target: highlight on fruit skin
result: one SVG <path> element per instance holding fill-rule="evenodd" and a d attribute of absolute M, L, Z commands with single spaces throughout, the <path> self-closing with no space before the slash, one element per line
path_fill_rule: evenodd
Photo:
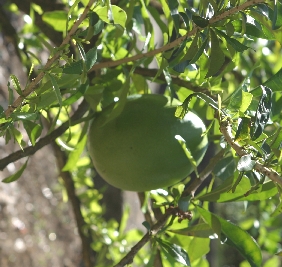
<path fill-rule="evenodd" d="M 95 168 L 102 178 L 115 187 L 125 190 L 141 192 L 171 186 L 179 182 L 192 173 L 194 169 L 185 152 L 185 147 L 189 150 L 198 166 L 201 161 L 206 151 L 208 142 L 207 137 L 202 135 L 206 129 L 204 124 L 198 116 L 190 111 L 187 114 L 182 120 L 175 117 L 176 104 L 170 104 L 170 99 L 162 95 L 148 94 L 142 95 L 135 95 L 128 98 L 119 114 L 111 119 L 107 119 L 115 109 L 106 109 L 97 115 L 90 125 L 88 141 L 89 154 L 92 159 Z"/>

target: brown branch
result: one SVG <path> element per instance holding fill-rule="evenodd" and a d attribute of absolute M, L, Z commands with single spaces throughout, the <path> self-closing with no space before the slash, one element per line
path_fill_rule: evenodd
<path fill-rule="evenodd" d="M 114 61 L 109 61 L 100 63 L 93 66 L 90 70 L 91 71 L 97 70 L 103 68 L 108 68 L 135 61 L 139 60 L 143 58 L 152 57 L 158 54 L 162 53 L 175 47 L 179 45 L 189 37 L 190 37 L 194 35 L 199 31 L 203 29 L 199 26 L 195 26 L 193 29 L 183 36 L 177 39 L 172 42 L 165 45 L 157 49 L 144 53 L 138 54 L 134 56 Z M 227 17 L 232 15 L 240 11 L 244 10 L 253 5 L 266 2 L 266 0 L 253 0 L 245 2 L 241 5 L 232 8 L 216 16 L 215 16 L 209 20 L 209 25 L 211 25 L 226 18 Z"/>
<path fill-rule="evenodd" d="M 21 150 L 19 150 L 15 152 L 0 160 L 0 170 L 3 170 L 9 163 L 14 162 L 18 160 L 27 156 L 33 155 L 34 153 L 43 147 L 49 144 L 58 137 L 62 135 L 70 126 L 80 123 L 83 116 L 89 109 L 89 107 L 86 101 L 84 100 L 79 106 L 69 121 L 64 122 L 64 123 L 52 132 L 39 140 L 34 146 L 30 146 Z"/>
<path fill-rule="evenodd" d="M 143 246 L 153 237 L 164 227 L 168 219 L 175 211 L 173 208 L 171 209 L 167 209 L 165 214 L 152 226 L 150 231 L 145 234 L 142 238 L 136 245 L 132 247 L 130 252 L 118 263 L 113 267 L 122 267 L 133 262 L 133 259 L 134 257 Z"/>
<path fill-rule="evenodd" d="M 194 92 L 201 92 L 206 94 L 210 96 L 211 97 L 215 97 L 211 95 L 209 90 L 206 88 L 198 86 L 189 81 L 184 80 L 174 75 L 171 75 L 171 79 L 172 83 L 185 88 L 189 89 Z M 158 69 L 149 69 L 140 67 L 136 67 L 134 70 L 135 75 L 136 74 L 139 74 L 143 76 L 152 77 L 156 77 L 156 80 L 159 80 L 166 81 L 164 74 L 162 72 L 157 78 L 156 76 L 158 72 Z"/>
<path fill-rule="evenodd" d="M 63 179 L 68 196 L 69 201 L 70 200 L 74 214 L 78 230 L 79 235 L 82 243 L 82 252 L 83 262 L 85 267 L 94 267 L 94 252 L 91 248 L 92 239 L 90 231 L 86 227 L 87 225 L 82 215 L 80 205 L 80 201 L 75 192 L 75 186 L 71 174 L 68 172 L 63 172 L 62 170 L 66 163 L 66 155 L 54 141 L 52 143 L 55 153 L 57 164 L 58 170 L 60 170 L 60 177 Z"/>
<path fill-rule="evenodd" d="M 239 145 L 239 144 L 235 142 L 233 137 L 231 133 L 231 127 L 229 122 L 227 121 L 222 121 L 220 125 L 220 130 L 224 137 L 226 141 L 235 151 L 239 157 L 240 157 L 244 156 L 249 154 Z M 282 177 L 275 171 L 270 168 L 269 168 L 258 162 L 257 161 L 253 169 L 261 173 L 266 176 L 274 182 L 282 186 Z"/>
<path fill-rule="evenodd" d="M 83 21 L 87 15 L 88 12 L 95 0 L 89 0 L 89 1 L 82 14 L 79 18 L 74 24 L 62 43 L 59 47 L 58 52 L 56 52 L 54 56 L 49 59 L 48 60 L 42 71 L 40 71 L 36 78 L 32 80 L 28 87 L 24 90 L 22 91 L 22 95 L 21 95 L 15 100 L 13 104 L 9 106 L 5 112 L 6 118 L 9 117 L 12 112 L 18 107 L 19 107 L 24 99 L 35 90 L 36 85 L 41 81 L 45 74 L 45 73 L 52 65 L 61 55 L 63 53 L 63 49 L 65 45 L 67 45 L 76 31 L 78 27 Z"/>

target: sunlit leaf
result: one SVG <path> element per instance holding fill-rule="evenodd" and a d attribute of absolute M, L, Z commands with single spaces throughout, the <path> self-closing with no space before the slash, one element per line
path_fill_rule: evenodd
<path fill-rule="evenodd" d="M 223 32 L 221 31 L 216 30 L 216 32 L 225 38 L 226 42 L 232 46 L 237 52 L 242 52 L 249 48 L 249 47 L 246 46 L 241 43 L 237 40 L 233 38 L 230 37 Z M 232 25 L 231 23 L 230 25 Z"/>
<path fill-rule="evenodd" d="M 269 78 L 264 84 L 264 85 L 268 87 L 273 91 L 275 92 L 276 91 L 282 91 L 282 67 L 278 72 Z"/>
<path fill-rule="evenodd" d="M 76 164 L 79 158 L 85 147 L 87 139 L 86 128 L 87 130 L 87 122 L 84 126 L 83 131 L 82 131 L 78 142 L 74 150 L 69 154 L 68 159 L 65 165 L 62 170 L 63 171 L 71 171 L 78 167 L 76 165 Z"/>
<path fill-rule="evenodd" d="M 242 156 L 238 162 L 237 167 L 238 170 L 242 172 L 247 171 L 251 171 L 255 165 L 256 163 L 256 161 L 251 159 L 251 155 L 245 155 L 243 156 Z"/>
<path fill-rule="evenodd" d="M 26 161 L 17 172 L 2 180 L 3 183 L 10 183 L 15 181 L 19 179 L 24 171 L 27 165 L 28 161 L 27 159 Z"/>
<path fill-rule="evenodd" d="M 52 11 L 44 12 L 44 14 L 42 16 L 43 21 L 47 23 L 53 27 L 56 31 L 59 31 L 64 32 L 66 29 L 66 23 L 68 19 L 68 15 L 66 11 L 60 10 L 55 10 L 57 11 Z"/>
<path fill-rule="evenodd" d="M 222 203 L 222 202 L 245 201 L 260 201 L 271 198 L 277 194 L 277 188 L 273 182 L 268 182 L 263 184 L 259 192 L 254 191 L 246 196 L 245 195 L 251 187 L 251 183 L 247 177 L 243 176 L 241 182 L 236 187 L 235 192 L 231 192 L 232 184 L 228 180 L 224 182 L 221 186 L 219 186 L 210 192 L 196 198 L 202 201 L 208 201 Z M 233 176 L 231 181 L 233 181 Z"/>
<path fill-rule="evenodd" d="M 189 62 L 191 64 L 195 63 L 200 57 L 203 53 L 205 48 L 206 48 L 208 42 L 208 38 L 206 38 L 202 43 L 196 54 L 194 56 Z"/>
<path fill-rule="evenodd" d="M 237 249 L 248 261 L 252 267 L 260 267 L 262 262 L 262 257 L 260 248 L 256 242 L 247 232 L 243 230 L 238 226 L 214 214 L 209 212 L 198 206 L 197 205 L 197 209 L 201 215 L 210 226 L 214 229 L 213 225 L 217 225 L 216 229 L 221 231 L 227 239 L 227 243 Z"/>
<path fill-rule="evenodd" d="M 215 233 L 214 232 L 208 223 L 199 223 L 198 224 L 184 228 L 178 229 L 172 229 L 168 231 L 171 232 L 182 235 L 192 236 L 206 238 L 207 238 Z"/>
<path fill-rule="evenodd" d="M 220 46 L 218 38 L 213 30 L 210 30 L 211 42 L 211 47 L 209 60 L 209 64 L 208 71 L 205 77 L 207 78 L 214 75 L 219 71 L 223 64 L 225 60 L 225 56 Z"/>
<path fill-rule="evenodd" d="M 39 124 L 28 120 L 24 120 L 23 123 L 24 127 L 26 130 L 29 137 L 30 141 L 33 146 L 35 145 L 36 141 L 40 136 L 42 131 L 42 126 Z"/>
<path fill-rule="evenodd" d="M 77 61 L 65 66 L 64 70 L 63 68 L 63 73 L 70 74 L 81 74 L 83 71 L 83 61 L 82 59 L 78 61 Z M 86 71 L 90 70 L 96 62 L 97 58 L 97 49 L 96 47 L 91 49 L 86 53 L 85 57 L 85 61 Z"/>
<path fill-rule="evenodd" d="M 159 238 L 156 239 L 159 244 L 161 248 L 161 249 L 166 256 L 173 259 L 173 260 L 182 264 L 185 266 L 191 266 L 188 254 L 187 253 L 183 248 L 175 244 L 170 243 Z"/>
<path fill-rule="evenodd" d="M 62 104 L 62 97 L 59 86 L 58 85 L 54 75 L 50 74 L 48 76 L 50 79 L 53 86 L 54 91 L 56 95 L 58 102 L 61 108 Z"/>
<path fill-rule="evenodd" d="M 94 10 L 100 18 L 102 20 L 107 23 L 111 23 L 114 22 L 114 24 L 118 24 L 125 28 L 125 26 L 127 18 L 126 12 L 121 8 L 115 5 L 111 5 L 111 9 L 112 21 L 109 16 L 109 11 L 107 6 L 99 6 L 96 8 Z"/>
<path fill-rule="evenodd" d="M 251 136 L 252 140 L 256 140 L 262 133 L 264 129 L 264 128 L 268 122 L 269 121 L 272 104 L 272 91 L 268 87 L 262 86 L 261 85 L 262 94 L 256 112 L 255 121 L 252 128 L 251 129 Z"/>
<path fill-rule="evenodd" d="M 250 139 L 250 127 L 251 119 L 247 117 L 243 117 L 240 122 L 234 138 L 235 141 L 242 141 L 240 140 Z"/>
<path fill-rule="evenodd" d="M 22 91 L 20 83 L 17 77 L 16 76 L 12 74 L 13 75 L 10 75 L 11 80 L 16 91 L 19 95 L 22 95 Z"/>
<path fill-rule="evenodd" d="M 193 15 L 192 18 L 193 22 L 198 26 L 202 28 L 204 28 L 208 26 L 209 22 L 209 20 L 203 18 L 197 15 Z"/>

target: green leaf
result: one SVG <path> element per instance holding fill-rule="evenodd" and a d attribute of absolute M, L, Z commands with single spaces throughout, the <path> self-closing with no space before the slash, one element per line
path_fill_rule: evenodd
<path fill-rule="evenodd" d="M 198 26 L 202 28 L 204 28 L 208 26 L 209 24 L 209 20 L 208 20 L 197 15 L 193 15 L 192 18 L 193 22 Z"/>
<path fill-rule="evenodd" d="M 63 73 L 70 74 L 82 74 L 84 65 L 82 59 L 78 61 L 77 61 L 65 66 L 63 70 Z M 85 57 L 86 59 L 85 61 L 86 71 L 89 71 L 97 61 L 97 47 L 91 49 L 86 53 Z"/>
<path fill-rule="evenodd" d="M 201 258 L 207 254 L 210 250 L 210 239 L 206 238 L 201 238 L 193 237 L 191 241 L 187 250 L 190 256 L 190 260 L 192 263 L 196 260 Z"/>
<path fill-rule="evenodd" d="M 66 23 L 68 20 L 68 15 L 66 11 L 58 10 L 56 11 L 44 12 L 42 16 L 42 20 L 53 27 L 56 31 L 64 32 L 66 29 Z"/>
<path fill-rule="evenodd" d="M 263 184 L 259 192 L 254 191 L 250 194 L 246 196 L 245 195 L 251 187 L 250 179 L 245 176 L 243 176 L 240 182 L 236 187 L 236 189 L 234 193 L 229 192 L 230 189 L 231 191 L 233 178 L 229 180 L 231 181 L 226 180 L 221 186 L 219 186 L 210 192 L 202 195 L 196 198 L 202 201 L 219 202 L 217 203 L 240 201 L 260 201 L 268 199 L 276 195 L 278 191 L 274 183 L 270 181 Z"/>
<path fill-rule="evenodd" d="M 257 26 L 250 23 L 246 23 L 245 26 L 245 34 L 247 35 L 265 39 L 266 37 L 265 35 Z M 240 33 L 242 32 L 243 24 L 241 20 L 233 20 L 232 23 L 234 27 L 235 32 L 239 32 Z"/>
<path fill-rule="evenodd" d="M 9 92 L 8 99 L 8 104 L 11 105 L 12 105 L 12 104 L 14 100 L 14 92 L 12 88 L 10 87 L 10 83 L 9 80 L 7 84 L 8 90 L 8 94 Z"/>
<path fill-rule="evenodd" d="M 267 87 L 261 85 L 262 95 L 259 102 L 256 112 L 255 121 L 252 127 L 251 128 L 251 136 L 252 140 L 255 140 L 262 134 L 265 127 L 269 120 L 272 104 L 272 90 Z"/>
<path fill-rule="evenodd" d="M 232 46 L 237 52 L 242 52 L 248 49 L 249 47 L 246 46 L 241 43 L 237 40 L 233 38 L 230 37 L 223 32 L 218 30 L 216 30 L 216 32 L 225 38 L 226 42 Z M 230 25 L 232 25 L 231 23 Z"/>
<path fill-rule="evenodd" d="M 13 120 L 14 121 L 18 121 L 31 120 L 35 120 L 37 119 L 39 115 L 38 113 L 30 112 L 13 112 L 10 116 Z"/>
<path fill-rule="evenodd" d="M 144 221 L 143 223 L 142 221 L 142 225 L 149 231 L 151 230 L 151 227 L 148 221 Z"/>
<path fill-rule="evenodd" d="M 186 147 L 186 143 L 184 139 L 179 135 L 178 137 L 178 135 L 174 138 L 178 141 L 182 148 L 185 153 L 186 156 L 193 167 L 194 170 L 198 178 L 197 163 L 193 157 L 193 156 L 191 152 L 187 146 Z"/>
<path fill-rule="evenodd" d="M 238 90 L 232 94 L 230 101 L 227 108 L 231 111 L 236 113 L 239 112 L 239 111 L 243 113 L 246 112 L 252 101 L 253 95 L 250 93 L 246 92 L 241 89 Z"/>
<path fill-rule="evenodd" d="M 182 105 L 176 107 L 175 116 L 180 118 L 183 119 L 188 112 L 189 110 L 189 104 L 191 101 L 193 97 L 197 97 L 203 100 L 204 101 L 209 105 L 216 110 L 218 110 L 217 104 L 212 98 L 207 95 L 203 93 L 200 93 L 196 92 L 198 93 L 193 93 L 191 94 L 184 100 Z"/>
<path fill-rule="evenodd" d="M 251 10 L 249 14 L 257 21 L 259 22 L 262 28 L 263 32 L 269 40 L 274 40 L 278 41 L 282 46 L 282 33 L 281 29 L 272 30 L 272 23 L 269 19 L 268 16 L 263 15 L 257 12 Z"/>
<path fill-rule="evenodd" d="M 256 161 L 251 159 L 251 155 L 245 155 L 243 156 L 242 156 L 238 162 L 237 168 L 240 172 L 251 171 L 255 165 L 256 163 Z"/>
<path fill-rule="evenodd" d="M 205 77 L 207 78 L 212 76 L 216 74 L 220 69 L 225 61 L 225 56 L 220 46 L 219 41 L 216 35 L 213 30 L 210 30 L 211 42 L 211 48 L 209 60 L 209 64 L 208 71 Z"/>
<path fill-rule="evenodd" d="M 273 217 L 280 215 L 282 212 L 282 202 L 280 202 L 277 207 L 276 207 L 274 211 L 271 215 Z"/>
<path fill-rule="evenodd" d="M 190 61 L 189 64 L 192 64 L 196 62 L 200 57 L 203 53 L 205 48 L 206 47 L 208 42 L 208 38 L 206 38 L 201 45 L 197 52 L 194 56 Z"/>
<path fill-rule="evenodd" d="M 23 136 L 20 131 L 13 127 L 10 127 L 9 130 L 12 135 L 15 139 L 21 148 L 22 149 L 23 149 L 22 145 L 23 141 Z"/>
<path fill-rule="evenodd" d="M 264 83 L 263 85 L 269 87 L 272 91 L 277 92 L 282 91 L 282 67 L 278 72 L 271 77 L 265 82 Z"/>
<path fill-rule="evenodd" d="M 222 180 L 225 180 L 234 175 L 234 172 L 236 167 L 234 159 L 232 156 L 228 156 L 230 157 L 226 157 L 217 162 L 214 168 L 214 170 L 213 172 L 215 176 L 216 177 Z"/>
<path fill-rule="evenodd" d="M 199 33 L 197 33 L 192 42 L 183 59 L 186 60 L 190 60 L 194 57 L 198 50 L 198 43 L 199 37 Z"/>
<path fill-rule="evenodd" d="M 23 123 L 25 129 L 29 137 L 30 141 L 33 146 L 35 145 L 36 141 L 40 136 L 42 131 L 42 126 L 40 124 L 36 123 L 33 122 L 28 120 L 24 120 Z"/>
<path fill-rule="evenodd" d="M 18 79 L 15 75 L 11 74 L 13 75 L 10 75 L 11 80 L 16 91 L 19 95 L 22 95 L 22 91 L 19 80 Z"/>
<path fill-rule="evenodd" d="M 58 102 L 61 108 L 62 104 L 62 96 L 58 85 L 54 75 L 50 74 L 46 75 L 50 78 L 53 88 L 57 98 Z"/>
<path fill-rule="evenodd" d="M 15 181 L 19 179 L 24 171 L 27 165 L 28 161 L 28 159 L 27 159 L 24 165 L 22 165 L 20 169 L 14 174 L 2 180 L 3 183 L 10 183 Z"/>
<path fill-rule="evenodd" d="M 204 214 L 204 218 L 217 218 L 217 223 L 219 223 L 221 228 L 221 232 L 224 234 L 227 239 L 227 243 L 237 249 L 245 258 L 249 262 L 252 267 L 261 267 L 262 262 L 262 258 L 261 251 L 257 243 L 247 232 L 243 230 L 238 226 L 216 215 L 209 212 L 198 206 L 197 205 L 197 209 L 201 215 Z M 210 220 L 206 222 L 212 226 L 212 221 L 209 223 Z"/>
<path fill-rule="evenodd" d="M 127 19 L 127 15 L 125 11 L 119 7 L 115 5 L 111 5 L 111 12 L 112 18 L 109 17 L 109 10 L 107 6 L 102 7 L 100 6 L 97 7 L 94 11 L 100 18 L 102 20 L 107 23 L 111 23 L 114 22 L 114 24 L 118 24 L 125 28 L 126 21 Z"/>
<path fill-rule="evenodd" d="M 250 139 L 250 128 L 251 118 L 247 117 L 243 117 L 240 122 L 234 138 L 234 141 L 239 141 L 247 139 Z"/>
<path fill-rule="evenodd" d="M 88 123 L 85 123 L 82 131 L 77 144 L 74 150 L 69 153 L 68 159 L 65 165 L 62 170 L 63 171 L 71 171 L 76 169 L 77 167 L 76 162 L 77 164 L 78 160 L 84 149 L 87 141 L 87 131 Z"/>
<path fill-rule="evenodd" d="M 185 266 L 191 266 L 188 254 L 187 253 L 183 248 L 175 244 L 170 243 L 159 238 L 156 239 L 156 240 L 159 244 L 163 253 L 169 258 L 172 258 L 173 260 L 182 264 Z"/>
<path fill-rule="evenodd" d="M 197 209 L 200 214 L 204 220 L 211 228 L 218 237 L 220 240 L 221 238 L 221 224 L 217 216 L 202 208 L 198 206 L 197 205 Z"/>
<path fill-rule="evenodd" d="M 171 229 L 167 230 L 176 234 L 182 235 L 199 237 L 204 238 L 208 238 L 214 234 L 214 232 L 208 223 L 199 223 L 197 224 L 189 227 L 178 229 Z"/>
<path fill-rule="evenodd" d="M 87 81 L 86 83 L 79 86 L 76 92 L 77 93 L 75 93 L 71 96 L 63 101 L 62 105 L 64 106 L 73 104 L 75 102 L 80 98 L 83 96 L 84 96 L 85 93 L 89 87 L 89 83 Z"/>

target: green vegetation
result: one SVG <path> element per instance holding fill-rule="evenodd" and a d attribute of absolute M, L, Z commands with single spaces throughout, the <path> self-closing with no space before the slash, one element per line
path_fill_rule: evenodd
<path fill-rule="evenodd" d="M 191 0 L 145 0 L 69 1 L 9 0 L 1 7 L 0 22 L 3 34 L 13 47 L 26 77 L 22 79 L 13 73 L 6 82 L 6 103 L 0 109 L 0 132 L 3 143 L 16 142 L 19 149 L 0 159 L 1 170 L 20 159 L 26 159 L 16 172 L 2 180 L 3 183 L 16 182 L 29 167 L 29 157 L 46 145 L 52 144 L 56 156 L 59 176 L 57 184 L 63 195 L 72 205 L 79 235 L 82 242 L 82 259 L 86 267 L 118 266 L 177 267 L 183 266 L 202 267 L 232 266 L 271 267 L 281 266 L 282 232 L 281 224 L 282 200 L 282 85 L 282 1 L 260 0 Z M 106 199 L 114 198 L 118 204 L 122 201 L 114 195 L 106 195 L 110 184 L 123 189 L 139 191 L 140 210 L 144 215 L 144 221 L 130 231 L 126 226 L 130 210 L 122 202 L 123 213 L 119 216 L 105 217 L 106 212 L 114 213 Z M 12 22 L 13 17 L 24 18 L 24 25 L 15 30 Z M 97 172 L 109 182 L 98 187 L 99 181 Z M 140 225 L 144 229 L 144 233 L 137 229 Z"/>

